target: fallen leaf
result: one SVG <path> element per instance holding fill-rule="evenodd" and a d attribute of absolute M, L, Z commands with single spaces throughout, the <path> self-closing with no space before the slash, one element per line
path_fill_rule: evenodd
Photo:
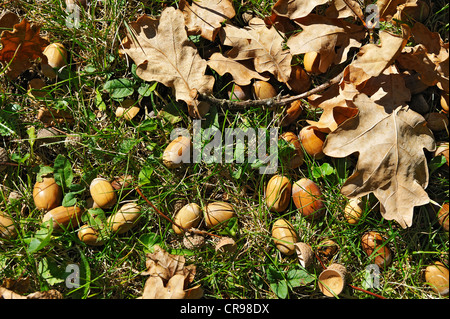
<path fill-rule="evenodd" d="M 241 28 L 231 25 L 226 25 L 219 34 L 223 44 L 233 48 L 226 53 L 228 58 L 238 61 L 253 59 L 255 71 L 259 73 L 268 72 L 274 75 L 277 80 L 281 82 L 286 83 L 289 79 L 291 71 L 291 64 L 292 56 L 289 50 L 283 48 L 284 39 L 275 28 L 267 28 L 263 20 L 254 17 L 248 27 Z"/>
<path fill-rule="evenodd" d="M 63 295 L 58 291 L 53 289 L 46 291 L 39 291 L 32 293 L 29 294 L 25 296 L 3 287 L 0 287 L 0 299 L 63 299 Z"/>
<path fill-rule="evenodd" d="M 354 172 L 343 185 L 341 193 L 349 198 L 360 197 L 373 192 L 380 202 L 380 211 L 383 217 L 388 220 L 395 220 L 404 228 L 412 226 L 413 207 L 423 205 L 429 202 L 428 194 L 424 190 L 428 184 L 428 169 L 424 149 L 433 152 L 436 146 L 433 135 L 425 124 L 425 119 L 419 114 L 407 108 L 401 106 L 389 113 L 381 106 L 377 104 L 364 94 L 360 94 L 355 97 L 353 102 L 359 111 L 358 115 L 344 123 L 327 136 L 323 150 L 326 155 L 341 158 L 354 154 L 358 154 L 358 161 Z"/>
<path fill-rule="evenodd" d="M 48 58 L 43 53 L 43 49 L 49 44 L 46 40 L 40 37 L 40 26 L 38 25 L 29 23 L 25 18 L 19 23 L 14 25 L 13 31 L 3 31 L 0 40 L 3 46 L 0 52 L 0 62 L 6 66 L 9 64 L 7 71 L 8 76 L 12 79 L 16 78 L 23 72 L 32 66 L 33 61 L 39 58 L 46 63 Z"/>
<path fill-rule="evenodd" d="M 396 12 L 398 6 L 408 1 L 406 0 L 377 0 L 376 4 L 378 8 L 378 13 L 380 21 L 384 21 L 388 19 L 393 16 Z"/>
<path fill-rule="evenodd" d="M 311 13 L 314 8 L 320 5 L 322 5 L 328 2 L 328 0 L 278 0 L 275 4 L 272 9 L 277 15 L 290 18 L 292 20 L 304 17 Z"/>
<path fill-rule="evenodd" d="M 163 249 L 158 245 L 154 245 L 154 253 L 148 253 L 146 264 L 147 270 L 141 274 L 150 276 L 145 283 L 143 292 L 142 299 L 172 299 L 195 298 L 201 298 L 203 295 L 203 290 L 198 286 L 191 288 L 191 290 L 187 289 L 188 284 L 194 280 L 196 269 L 195 265 L 185 265 L 185 259 L 183 256 L 170 254 Z"/>
<path fill-rule="evenodd" d="M 183 12 L 172 7 L 168 7 L 163 10 L 159 19 L 154 19 L 146 15 L 141 16 L 138 20 L 130 24 L 131 29 L 127 33 L 126 37 L 122 42 L 123 47 L 120 51 L 130 57 L 137 65 L 136 74 L 145 81 L 156 81 L 174 89 L 176 100 L 181 100 L 186 102 L 189 108 L 191 116 L 199 118 L 202 116 L 197 108 L 198 104 L 196 98 L 197 94 L 207 94 L 212 92 L 214 81 L 214 77 L 205 74 L 207 62 L 201 58 L 195 46 L 189 39 L 185 29 Z"/>
<path fill-rule="evenodd" d="M 233 18 L 235 15 L 235 11 L 231 1 L 229 0 L 196 0 L 192 2 L 192 5 L 189 5 L 186 0 L 181 0 L 179 4 L 179 8 L 184 14 L 187 30 L 189 35 L 199 34 L 206 39 L 213 42 L 221 25 L 221 24 L 227 20 Z"/>
<path fill-rule="evenodd" d="M 235 83 L 241 86 L 245 86 L 252 83 L 252 79 L 256 79 L 264 81 L 268 81 L 270 77 L 265 77 L 261 75 L 253 69 L 253 65 L 248 65 L 247 61 L 237 61 L 230 58 L 226 57 L 220 53 L 214 53 L 210 58 L 208 62 L 208 66 L 215 70 L 218 74 L 222 76 L 226 73 L 230 73 L 232 76 Z"/>
<path fill-rule="evenodd" d="M 303 54 L 309 52 L 316 52 L 323 56 L 327 56 L 330 54 L 335 54 L 334 63 L 337 64 L 344 62 L 347 58 L 347 54 L 351 48 L 357 48 L 361 46 L 361 42 L 366 35 L 366 29 L 362 26 L 347 22 L 342 19 L 333 19 L 315 14 L 311 14 L 306 17 L 294 21 L 301 26 L 302 31 L 290 37 L 287 43 L 292 55 Z"/>
<path fill-rule="evenodd" d="M 359 3 L 355 0 L 333 0 L 330 5 L 325 12 L 325 15 L 330 18 L 337 18 L 342 19 L 346 18 L 351 17 L 355 18 L 363 16 L 363 12 Z"/>

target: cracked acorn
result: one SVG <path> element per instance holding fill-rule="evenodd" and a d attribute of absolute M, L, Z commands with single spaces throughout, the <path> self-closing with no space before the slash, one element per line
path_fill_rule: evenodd
<path fill-rule="evenodd" d="M 300 141 L 306 153 L 313 157 L 315 159 L 321 159 L 325 156 L 323 152 L 323 145 L 326 138 L 326 134 L 314 128 L 314 127 L 310 125 L 302 128 L 299 134 Z"/>
<path fill-rule="evenodd" d="M 164 165 L 169 168 L 177 168 L 190 159 L 190 154 L 192 147 L 192 142 L 190 138 L 185 136 L 180 136 L 170 142 L 164 151 L 162 157 Z"/>
<path fill-rule="evenodd" d="M 0 212 L 0 238 L 6 238 L 4 239 L 13 238 L 18 234 L 15 227 L 14 220 L 8 213 L 1 211 Z"/>

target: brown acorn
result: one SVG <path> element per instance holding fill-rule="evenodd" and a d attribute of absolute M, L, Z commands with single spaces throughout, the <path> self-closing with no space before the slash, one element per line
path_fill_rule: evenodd
<path fill-rule="evenodd" d="M 265 201 L 270 210 L 276 212 L 281 212 L 285 210 L 289 205 L 292 187 L 292 186 L 289 180 L 286 176 L 278 175 L 274 175 L 268 182 L 265 191 Z"/>
<path fill-rule="evenodd" d="M 83 210 L 79 207 L 75 206 L 69 207 L 60 206 L 51 210 L 44 215 L 41 222 L 45 222 L 49 220 L 53 220 L 53 231 L 58 231 L 64 228 L 74 227 L 79 225 L 81 221 L 81 217 Z"/>
<path fill-rule="evenodd" d="M 17 234 L 13 218 L 8 214 L 4 212 L 0 211 L 0 238 L 12 238 L 16 236 Z"/>
<path fill-rule="evenodd" d="M 444 113 L 432 112 L 425 115 L 425 118 L 427 122 L 427 127 L 431 130 L 436 132 L 438 131 L 442 131 L 448 129 L 449 120 L 447 114 Z"/>
<path fill-rule="evenodd" d="M 311 85 L 311 81 L 309 76 L 307 72 L 299 65 L 293 65 L 292 68 L 290 77 L 287 83 L 287 84 L 295 94 L 300 94 L 305 92 L 309 89 Z"/>
<path fill-rule="evenodd" d="M 117 118 L 123 118 L 128 121 L 131 121 L 140 111 L 140 109 L 135 100 L 131 99 L 125 99 L 124 101 L 120 102 L 120 106 L 118 107 L 117 108 L 115 114 Z"/>
<path fill-rule="evenodd" d="M 278 250 L 280 250 L 283 254 L 287 255 L 291 255 L 295 252 L 295 248 L 294 244 L 298 241 L 297 235 L 292 225 L 286 219 L 280 218 L 275 221 L 272 227 L 272 236 L 275 244 Z"/>
<path fill-rule="evenodd" d="M 57 207 L 61 205 L 63 195 L 61 187 L 58 185 L 53 177 L 43 177 L 41 182 L 36 182 L 33 188 L 33 197 L 35 205 L 38 209 L 41 209 L 47 211 Z"/>
<path fill-rule="evenodd" d="M 425 281 L 431 288 L 434 292 L 438 293 L 443 296 L 448 295 L 449 291 L 449 271 L 447 267 L 441 262 L 437 261 L 432 265 L 428 266 L 425 270 Z"/>
<path fill-rule="evenodd" d="M 310 125 L 302 128 L 299 134 L 300 141 L 306 153 L 316 159 L 320 159 L 324 157 L 323 149 L 323 145 L 326 138 L 326 134 L 314 128 L 314 127 Z"/>
<path fill-rule="evenodd" d="M 294 151 L 289 153 L 288 156 L 291 158 L 284 158 L 282 159 L 285 163 L 289 169 L 294 169 L 302 165 L 304 161 L 304 157 L 300 141 L 297 135 L 292 132 L 285 132 L 279 137 L 281 138 L 292 145 L 295 149 Z"/>
<path fill-rule="evenodd" d="M 252 86 L 252 91 L 254 95 L 255 99 L 259 99 L 259 100 L 263 99 L 272 98 L 276 96 L 277 96 L 277 92 L 275 88 L 268 82 L 267 82 L 259 80 L 257 82 L 256 80 Z"/>
<path fill-rule="evenodd" d="M 206 205 L 204 212 L 204 216 L 205 222 L 207 228 L 212 228 L 226 221 L 235 216 L 235 212 L 233 207 L 231 204 L 224 202 L 214 202 Z"/>
<path fill-rule="evenodd" d="M 391 250 L 387 246 L 382 236 L 378 232 L 370 231 L 362 235 L 361 242 L 363 251 L 372 259 L 374 259 L 375 264 L 382 268 L 387 267 L 391 263 L 393 258 Z"/>
<path fill-rule="evenodd" d="M 175 224 L 171 225 L 176 234 L 180 235 L 186 233 L 183 229 L 187 229 L 198 226 L 201 220 L 202 215 L 202 211 L 199 205 L 195 203 L 189 203 L 180 209 L 175 216 L 174 220 L 173 220 Z M 174 225 L 176 224 L 183 228 L 182 230 L 178 226 Z"/>
<path fill-rule="evenodd" d="M 318 185 L 309 179 L 303 178 L 293 184 L 292 189 L 292 198 L 294 203 L 301 215 L 309 219 L 315 218 L 319 218 L 323 216 L 325 212 L 325 206 L 322 200 L 322 193 Z"/>
<path fill-rule="evenodd" d="M 437 214 L 437 218 L 439 223 L 445 231 L 449 232 L 449 203 L 447 202 L 442 205 Z"/>
<path fill-rule="evenodd" d="M 301 114 L 303 110 L 302 102 L 300 100 L 296 100 L 289 105 L 289 107 L 283 108 L 282 107 L 282 112 L 280 122 L 280 126 L 287 126 L 295 122 Z"/>
<path fill-rule="evenodd" d="M 109 216 L 107 223 L 113 232 L 120 234 L 127 232 L 133 228 L 142 214 L 140 206 L 135 203 L 127 203 L 122 205 L 118 211 L 114 214 Z"/>
<path fill-rule="evenodd" d="M 110 208 L 116 204 L 117 200 L 116 193 L 110 182 L 103 178 L 95 178 L 90 185 L 90 193 L 95 203 L 102 209 L 106 208 Z"/>
<path fill-rule="evenodd" d="M 104 245 L 104 241 L 100 239 L 100 237 L 99 233 L 96 229 L 89 225 L 84 225 L 78 229 L 78 237 L 81 241 L 90 246 L 100 246 Z"/>
<path fill-rule="evenodd" d="M 190 156 L 192 148 L 192 142 L 190 138 L 185 136 L 179 136 L 169 143 L 163 153 L 162 159 L 165 166 L 169 168 L 176 168 L 180 167 L 184 163 L 190 162 Z"/>

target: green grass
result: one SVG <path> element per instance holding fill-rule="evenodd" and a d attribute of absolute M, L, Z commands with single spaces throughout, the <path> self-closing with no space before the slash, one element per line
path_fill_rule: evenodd
<path fill-rule="evenodd" d="M 338 253 L 323 263 L 339 262 L 346 265 L 351 277 L 349 283 L 362 288 L 366 267 L 372 263 L 362 250 L 360 240 L 363 233 L 369 230 L 378 231 L 386 237 L 394 255 L 392 264 L 381 272 L 380 289 L 369 289 L 387 298 L 400 299 L 417 299 L 440 298 L 423 281 L 423 269 L 437 259 L 448 265 L 448 234 L 441 229 L 425 206 L 416 208 L 412 227 L 403 230 L 397 223 L 382 219 L 375 197 L 370 196 L 363 216 L 356 225 L 348 225 L 342 213 L 347 200 L 340 194 L 340 188 L 355 166 L 356 158 L 314 160 L 305 155 L 305 163 L 298 169 L 280 168 L 293 182 L 303 177 L 310 178 L 321 187 L 326 205 L 326 218 L 310 223 L 300 216 L 293 204 L 282 214 L 269 213 L 263 199 L 264 187 L 270 176 L 261 175 L 248 164 L 215 164 L 195 163 L 173 171 L 162 164 L 161 155 L 170 140 L 170 132 L 176 127 L 192 128 L 192 123 L 183 104 L 175 101 L 170 90 L 158 83 L 149 96 L 139 96 L 138 89 L 143 83 L 133 76 L 132 61 L 119 56 L 118 49 L 127 24 L 143 13 L 158 16 L 164 6 L 176 5 L 176 1 L 113 1 L 97 2 L 82 16 L 80 29 L 66 28 L 64 6 L 60 0 L 38 1 L 15 1 L 10 5 L 12 10 L 31 21 L 42 24 L 42 32 L 52 42 L 61 42 L 69 49 L 71 68 L 63 71 L 58 82 L 46 81 L 50 97 L 39 101 L 27 96 L 27 82 L 40 73 L 37 66 L 13 82 L 8 81 L 0 74 L 1 108 L 14 108 L 13 135 L 0 137 L 0 146 L 6 148 L 12 163 L 1 174 L 0 209 L 14 217 L 19 235 L 13 240 L 0 239 L 0 280 L 29 278 L 29 291 L 58 289 L 68 298 L 135 298 L 140 296 L 147 277 L 139 274 L 145 270 L 145 254 L 151 250 L 152 243 L 157 242 L 170 252 L 184 254 L 188 262 L 198 266 L 194 283 L 204 287 L 206 298 L 324 298 L 317 287 L 317 277 L 322 269 L 317 261 L 308 271 L 309 278 L 294 257 L 283 256 L 275 247 L 271 238 L 271 227 L 275 219 L 282 217 L 289 219 L 299 234 L 299 239 L 309 244 L 316 251 L 323 239 L 331 239 L 339 245 Z M 27 238 L 34 237 L 40 228 L 42 213 L 35 209 L 32 191 L 40 165 L 52 165 L 60 152 L 71 164 L 75 183 L 79 183 L 84 174 L 90 173 L 110 179 L 130 173 L 148 199 L 168 216 L 173 216 L 176 207 L 189 202 L 195 202 L 202 206 L 213 200 L 227 200 L 235 205 L 238 218 L 237 227 L 230 226 L 222 233 L 233 232 L 238 248 L 234 254 L 219 254 L 214 249 L 216 238 L 207 237 L 204 248 L 193 251 L 184 248 L 181 237 L 175 235 L 170 224 L 162 218 L 136 193 L 121 192 L 119 200 L 137 199 L 143 208 L 143 217 L 133 230 L 123 235 L 113 235 L 100 247 L 88 247 L 77 238 L 77 229 L 50 236 L 50 241 L 38 251 L 30 253 Z M 61 132 L 60 139 L 47 147 L 38 147 L 26 131 L 31 125 L 37 132 L 44 124 L 36 119 L 37 109 L 43 105 L 62 107 L 74 115 L 74 123 L 56 125 Z M 115 118 L 117 104 L 103 88 L 104 84 L 113 79 L 136 81 L 132 98 L 138 98 L 142 111 L 134 122 L 128 122 Z M 218 122 L 220 127 L 276 127 L 272 112 L 251 108 L 237 113 L 218 108 L 218 118 L 208 115 L 209 123 Z M 428 192 L 432 200 L 441 203 L 448 200 L 448 170 L 442 166 L 431 174 Z M 232 21 L 243 26 L 242 13 L 250 10 L 261 17 L 269 15 L 274 1 L 234 1 L 237 16 Z M 77 289 L 66 288 L 64 271 L 68 264 L 79 264 L 82 276 L 82 286 Z M 443 23 L 443 13 L 448 14 L 448 4 L 444 11 L 435 10 L 426 23 L 448 40 L 448 24 Z M 321 113 L 308 109 L 290 129 L 298 133 L 308 119 L 317 120 Z M 340 298 L 363 299 L 376 298 L 363 292 L 347 287 Z M 216 78 L 215 96 L 224 96 L 231 82 L 214 74 Z M 327 175 L 316 174 L 324 163 L 330 164 L 332 171 Z M 200 39 L 195 45 L 206 50 L 214 45 Z M 64 142 L 67 133 L 79 139 L 70 145 Z M 13 190 L 21 194 L 18 200 L 7 199 Z M 448 132 L 441 132 L 436 140 L 448 140 Z M 82 205 L 90 194 L 86 192 L 78 197 Z M 432 110 L 437 109 L 438 100 L 432 100 Z M 299 284 L 301 278 L 307 283 Z"/>

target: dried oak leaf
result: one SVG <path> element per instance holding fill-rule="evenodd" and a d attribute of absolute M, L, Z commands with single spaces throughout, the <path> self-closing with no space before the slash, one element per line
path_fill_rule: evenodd
<path fill-rule="evenodd" d="M 183 256 L 170 254 L 159 246 L 155 244 L 153 253 L 147 254 L 147 259 L 146 264 L 147 270 L 141 274 L 150 276 L 145 283 L 143 292 L 142 299 L 166 299 L 201 298 L 203 294 L 202 288 L 197 286 L 187 289 L 188 284 L 194 280 L 196 269 L 195 265 L 185 265 L 185 259 Z"/>
<path fill-rule="evenodd" d="M 410 227 L 412 223 L 414 207 L 426 204 L 430 201 L 428 195 L 424 190 L 428 184 L 428 169 L 424 149 L 433 152 L 436 146 L 433 135 L 425 124 L 425 119 L 419 114 L 407 108 L 401 106 L 389 113 L 381 106 L 377 104 L 364 94 L 360 94 L 355 97 L 353 102 L 359 111 L 358 115 L 344 123 L 327 136 L 323 150 L 326 155 L 339 158 L 348 156 L 352 154 L 358 154 L 358 160 L 355 171 L 343 185 L 341 193 L 349 198 L 360 197 L 373 192 L 380 202 L 380 211 L 385 219 L 397 221 L 403 228 Z"/>
<path fill-rule="evenodd" d="M 337 64 L 344 62 L 347 58 L 347 54 L 351 48 L 359 48 L 363 39 L 366 35 L 366 29 L 362 26 L 347 22 L 342 19 L 334 19 L 315 14 L 311 14 L 303 18 L 294 21 L 301 26 L 302 31 L 290 37 L 287 43 L 292 55 L 303 54 L 309 52 L 316 52 L 323 56 L 327 56 L 331 54 L 335 54 L 334 63 Z"/>
<path fill-rule="evenodd" d="M 236 61 L 253 60 L 255 71 L 259 73 L 268 72 L 274 75 L 278 81 L 285 83 L 289 80 L 291 69 L 291 64 L 292 56 L 289 50 L 283 48 L 284 39 L 275 28 L 267 28 L 263 20 L 254 17 L 245 28 L 241 28 L 231 25 L 226 25 L 219 34 L 222 44 L 233 48 L 226 52 L 227 57 Z"/>
<path fill-rule="evenodd" d="M 355 18 L 363 16 L 363 12 L 359 3 L 355 0 L 333 0 L 330 5 L 325 12 L 325 15 L 330 18 L 339 18 L 341 19 L 351 17 Z"/>
<path fill-rule="evenodd" d="M 290 18 L 291 20 L 296 19 L 304 17 L 311 13 L 314 8 L 320 5 L 322 5 L 328 2 L 328 0 L 278 0 L 275 4 L 272 9 L 277 15 Z"/>
<path fill-rule="evenodd" d="M 123 47 L 120 52 L 129 56 L 137 65 L 136 74 L 145 81 L 156 81 L 174 89 L 176 101 L 181 100 L 187 103 L 190 115 L 197 118 L 201 117 L 198 107 L 197 94 L 208 94 L 212 92 L 214 81 L 214 77 L 205 74 L 207 62 L 201 58 L 195 46 L 188 38 L 185 28 L 184 16 L 181 11 L 172 7 L 168 7 L 163 10 L 159 19 L 154 19 L 146 15 L 141 16 L 138 20 L 130 24 L 131 28 L 122 42 Z"/>
<path fill-rule="evenodd" d="M 378 14 L 380 21 L 384 21 L 387 20 L 395 14 L 398 6 L 403 4 L 410 0 L 377 0 L 376 4 L 378 8 Z"/>
<path fill-rule="evenodd" d="M 361 47 L 354 62 L 349 65 L 352 69 L 352 76 L 349 80 L 356 85 L 358 85 L 366 81 L 371 77 L 379 76 L 385 69 L 395 62 L 396 58 L 400 55 L 410 36 L 410 28 L 404 25 L 402 27 L 402 35 L 397 35 L 384 31 L 379 32 L 380 44 L 367 44 Z"/>
<path fill-rule="evenodd" d="M 39 58 L 46 63 L 47 59 L 45 55 L 43 55 L 43 49 L 49 44 L 46 40 L 40 37 L 40 26 L 38 25 L 29 23 L 25 18 L 19 23 L 14 25 L 13 31 L 3 31 L 0 40 L 2 44 L 2 48 L 0 51 L 0 62 L 5 65 L 9 65 L 7 71 L 8 76 L 12 79 L 16 78 L 23 72 L 32 66 L 33 61 Z"/>
<path fill-rule="evenodd" d="M 179 4 L 179 8 L 184 14 L 188 35 L 194 35 L 199 34 L 207 40 L 214 41 L 215 38 L 223 22 L 234 17 L 235 15 L 235 11 L 231 1 L 229 0 L 197 0 L 192 2 L 192 5 L 189 5 L 186 0 L 181 0 Z"/>

